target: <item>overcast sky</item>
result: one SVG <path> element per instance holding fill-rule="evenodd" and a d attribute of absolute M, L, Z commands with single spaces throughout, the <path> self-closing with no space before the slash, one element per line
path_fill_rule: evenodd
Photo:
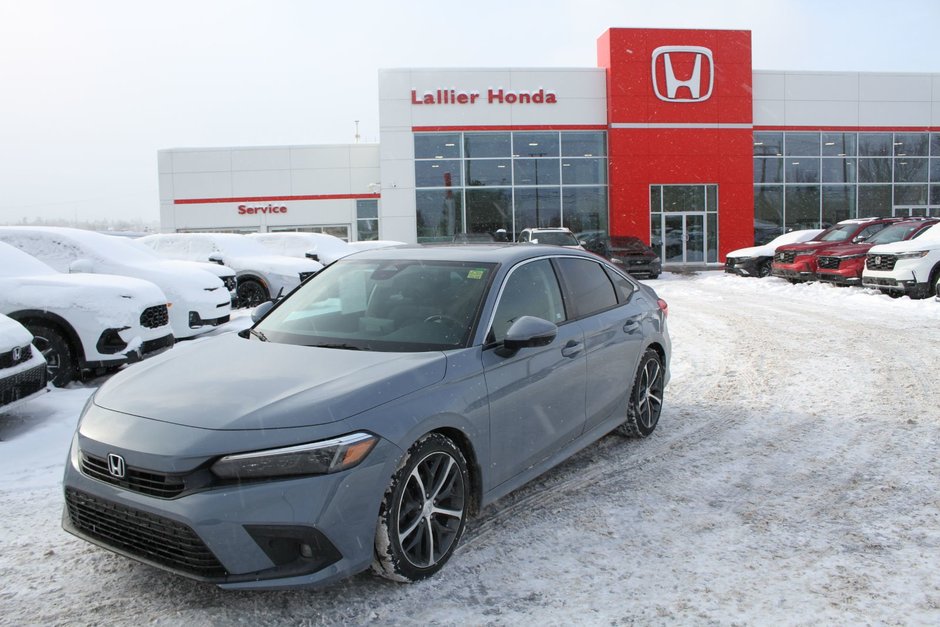
<path fill-rule="evenodd" d="M 595 67 L 597 37 L 610 27 L 730 28 L 751 30 L 754 69 L 940 72 L 940 2 L 933 0 L 887 2 L 864 0 L 661 0 L 415 1 L 167 0 L 146 3 L 123 0 L 0 0 L 0 223 L 14 223 L 28 217 L 79 219 L 159 218 L 156 153 L 160 148 L 337 143 L 352 143 L 358 118 L 363 141 L 378 141 L 377 69 L 391 67 Z"/>

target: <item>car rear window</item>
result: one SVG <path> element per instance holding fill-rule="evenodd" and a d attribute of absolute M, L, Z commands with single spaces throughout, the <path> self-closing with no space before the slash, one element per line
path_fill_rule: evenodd
<path fill-rule="evenodd" d="M 601 264 L 590 260 L 570 257 L 558 259 L 557 263 L 566 286 L 572 296 L 573 304 L 578 317 L 584 317 L 599 311 L 613 307 L 619 303 L 614 287 Z"/>

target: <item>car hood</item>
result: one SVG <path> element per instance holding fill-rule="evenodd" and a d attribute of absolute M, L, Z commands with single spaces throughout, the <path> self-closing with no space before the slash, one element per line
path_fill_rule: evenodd
<path fill-rule="evenodd" d="M 863 243 L 851 243 L 849 244 L 825 247 L 819 250 L 818 255 L 823 256 L 837 256 L 841 257 L 862 254 L 866 253 L 874 245 Z"/>
<path fill-rule="evenodd" d="M 728 253 L 725 257 L 736 258 L 744 258 L 764 256 L 768 257 L 772 256 L 776 247 L 772 247 L 768 245 L 763 245 L 761 246 L 749 247 L 735 250 Z"/>
<path fill-rule="evenodd" d="M 446 358 L 442 352 L 410 353 L 390 353 L 320 348 L 248 340 L 232 333 L 182 346 L 129 368 L 113 377 L 96 394 L 95 403 L 103 408 L 170 423 L 213 430 L 251 430 L 311 426 L 338 421 L 399 398 L 440 381 L 446 372 Z"/>
<path fill-rule="evenodd" d="M 936 238 L 927 239 L 923 236 L 911 240 L 907 240 L 872 246 L 868 252 L 872 254 L 882 253 L 883 254 L 894 254 L 913 251 L 924 250 L 933 250 L 940 249 L 940 239 Z"/>
<path fill-rule="evenodd" d="M 818 249 L 824 246 L 829 247 L 834 245 L 835 243 L 816 240 L 812 240 L 807 242 L 794 244 L 788 244 L 777 247 L 775 252 L 788 251 L 798 251 Z"/>

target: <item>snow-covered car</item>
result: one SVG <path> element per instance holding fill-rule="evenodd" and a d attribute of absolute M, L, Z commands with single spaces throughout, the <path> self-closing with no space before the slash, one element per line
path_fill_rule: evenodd
<path fill-rule="evenodd" d="M 12 246 L 0 242 L 0 311 L 22 324 L 34 337 L 33 344 L 47 360 L 48 379 L 53 385 L 63 386 L 84 371 L 101 371 L 133 362 L 171 347 L 175 341 L 170 327 L 166 298 L 160 289 L 151 282 L 119 276 L 80 274 L 63 274 Z"/>
<path fill-rule="evenodd" d="M 774 252 L 779 245 L 801 243 L 809 241 L 822 232 L 822 229 L 806 229 L 792 231 L 783 234 L 764 244 L 731 251 L 726 255 L 725 272 L 745 276 L 765 277 L 771 274 Z"/>
<path fill-rule="evenodd" d="M 914 239 L 873 246 L 868 252 L 862 276 L 862 283 L 864 287 L 876 288 L 887 294 L 898 296 L 909 295 L 912 299 L 926 298 L 937 293 L 937 284 L 940 280 L 940 224 L 935 224 Z"/>
<path fill-rule="evenodd" d="M 46 362 L 41 352 L 32 345 L 33 335 L 19 323 L 0 313 L 0 411 L 6 410 L 48 391 Z"/>
<path fill-rule="evenodd" d="M 16 247 L 61 272 L 76 273 L 111 274 L 150 281 L 159 287 L 167 297 L 171 329 L 176 339 L 185 339 L 210 331 L 215 327 L 229 321 L 231 312 L 231 300 L 227 289 L 219 278 L 202 270 L 170 264 L 123 238 L 84 230 L 58 227 L 28 227 L 8 226 L 0 228 L 0 240 Z"/>
<path fill-rule="evenodd" d="M 338 259 L 356 251 L 348 243 L 337 237 L 323 233 L 291 232 L 271 232 L 269 233 L 254 233 L 247 235 L 252 239 L 259 242 L 275 254 L 291 257 L 307 258 L 328 265 Z"/>
<path fill-rule="evenodd" d="M 274 254 L 260 243 L 244 235 L 227 233 L 169 233 L 146 236 L 138 240 L 162 258 L 198 261 L 209 261 L 223 264 L 236 271 L 238 299 L 241 306 L 254 306 L 279 295 L 288 293 L 303 281 L 323 268 L 322 264 L 310 259 L 302 259 Z"/>
<path fill-rule="evenodd" d="M 584 250 L 584 247 L 581 242 L 568 228 L 560 227 L 558 228 L 525 228 L 521 233 L 518 241 L 525 243 L 534 243 L 552 245 Z"/>

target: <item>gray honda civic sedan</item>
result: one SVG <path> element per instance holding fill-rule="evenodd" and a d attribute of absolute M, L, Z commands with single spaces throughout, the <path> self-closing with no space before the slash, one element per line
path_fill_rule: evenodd
<path fill-rule="evenodd" d="M 591 253 L 540 245 L 493 245 L 410 247 L 363 252 L 333 264 L 274 305 L 262 305 L 252 329 L 185 345 L 121 372 L 102 385 L 83 410 L 65 467 L 63 527 L 73 534 L 127 557 L 225 588 L 283 588 L 321 585 L 369 568 L 393 580 L 415 581 L 436 573 L 453 554 L 470 516 L 615 429 L 629 436 L 650 436 L 659 420 L 672 350 L 666 326 L 667 305 L 655 292 Z"/>

